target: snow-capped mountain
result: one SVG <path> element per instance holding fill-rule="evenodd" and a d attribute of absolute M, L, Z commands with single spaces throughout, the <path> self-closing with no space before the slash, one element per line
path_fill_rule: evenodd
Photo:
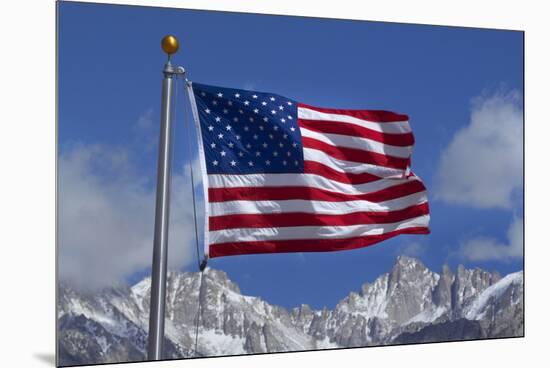
<path fill-rule="evenodd" d="M 306 304 L 291 310 L 269 304 L 258 297 L 242 295 L 237 285 L 231 281 L 222 270 L 205 269 L 200 296 L 200 330 L 198 344 L 195 352 L 195 326 L 198 309 L 200 273 L 169 273 L 167 289 L 165 358 L 175 358 L 318 349 L 359 346 L 523 335 L 523 272 L 513 273 L 501 279 L 500 275 L 477 269 L 469 270 L 460 265 L 454 275 L 446 265 L 440 274 L 431 271 L 416 259 L 399 256 L 391 271 L 378 277 L 373 283 L 365 283 L 357 292 L 352 292 L 332 309 L 314 310 Z M 59 317 L 59 364 L 64 365 L 107 362 L 146 360 L 146 353 L 150 279 L 146 278 L 133 286 L 112 288 L 93 294 L 80 293 L 65 284 L 60 286 L 58 303 Z"/>

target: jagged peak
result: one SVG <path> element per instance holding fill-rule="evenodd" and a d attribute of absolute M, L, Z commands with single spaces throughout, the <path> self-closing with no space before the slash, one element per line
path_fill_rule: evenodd
<path fill-rule="evenodd" d="M 396 259 L 395 263 L 392 269 L 392 273 L 397 272 L 395 271 L 412 270 L 418 269 L 423 270 L 428 268 L 419 260 L 415 258 L 404 255 L 399 255 Z"/>
<path fill-rule="evenodd" d="M 405 255 L 399 255 L 398 257 L 397 255 L 396 262 L 397 264 L 408 265 L 414 265 L 419 264 L 423 266 L 424 266 L 420 260 L 416 258 Z"/>
<path fill-rule="evenodd" d="M 204 271 L 204 277 L 203 281 L 218 284 L 231 290 L 240 293 L 240 290 L 237 284 L 230 279 L 225 271 L 208 267 Z M 180 283 L 188 280 L 192 282 L 197 281 L 200 277 L 200 272 L 186 272 L 174 270 L 169 270 L 167 273 L 167 280 L 168 284 Z M 151 276 L 146 276 L 140 281 L 133 285 L 131 289 L 134 293 L 139 295 L 149 292 L 151 281 Z"/>
<path fill-rule="evenodd" d="M 459 279 L 465 277 L 469 278 L 474 277 L 487 276 L 493 281 L 491 282 L 496 282 L 502 278 L 499 272 L 495 271 L 488 271 L 483 269 L 479 267 L 471 268 L 467 268 L 462 264 L 457 265 L 457 270 L 456 274 Z"/>

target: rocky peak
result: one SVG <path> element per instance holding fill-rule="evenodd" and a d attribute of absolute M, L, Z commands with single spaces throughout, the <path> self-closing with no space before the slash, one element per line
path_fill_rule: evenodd
<path fill-rule="evenodd" d="M 204 277 L 203 282 L 205 281 L 211 285 L 227 289 L 239 294 L 241 293 L 240 289 L 237 284 L 230 280 L 227 274 L 223 271 L 214 269 L 207 267 L 204 272 Z"/>
<path fill-rule="evenodd" d="M 424 277 L 427 273 L 431 273 L 426 267 L 423 263 L 416 259 L 406 256 L 398 256 L 394 265 L 390 273 L 389 278 L 390 288 L 393 286 L 397 286 L 404 282 L 409 283 Z"/>
<path fill-rule="evenodd" d="M 452 293 L 451 291 L 455 276 L 448 265 L 444 264 L 442 268 L 442 272 L 439 279 L 437 284 L 433 292 L 432 297 L 434 304 L 438 307 L 443 307 L 447 309 L 451 307 Z"/>
<path fill-rule="evenodd" d="M 453 330 L 453 338 L 462 339 L 469 337 L 470 325 L 479 330 L 478 336 L 517 336 L 523 334 L 523 275 L 519 273 L 500 280 L 500 275 L 479 270 L 469 270 L 460 265 L 454 275 L 448 266 L 444 265 L 440 274 L 434 273 L 413 257 L 400 256 L 388 274 L 383 274 L 371 283 L 364 283 L 359 291 L 351 292 L 332 309 L 315 310 L 305 304 L 291 310 L 271 305 L 258 297 L 242 295 L 237 285 L 229 279 L 225 272 L 206 268 L 199 300 L 200 273 L 169 272 L 167 281 L 166 318 L 166 335 L 171 357 L 208 356 L 374 345 L 392 343 L 402 334 L 408 334 L 407 341 L 438 341 L 438 331 L 449 331 L 455 321 L 466 320 L 465 330 Z M 67 286 L 60 285 L 58 304 L 60 323 L 60 353 L 62 362 L 76 364 L 145 359 L 149 306 L 150 278 L 146 278 L 129 288 L 124 286 L 95 293 L 82 293 Z M 200 302 L 201 307 L 198 352 L 194 352 L 194 334 Z"/>
<path fill-rule="evenodd" d="M 484 290 L 500 280 L 500 275 L 497 273 L 491 273 L 478 268 L 474 269 L 466 269 L 462 264 L 457 267 L 457 272 L 451 288 L 451 299 L 452 307 L 456 315 L 461 313 L 462 310 L 478 296 Z"/>

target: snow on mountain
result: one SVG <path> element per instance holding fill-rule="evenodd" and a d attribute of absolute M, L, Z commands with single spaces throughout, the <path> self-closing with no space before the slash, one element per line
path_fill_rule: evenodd
<path fill-rule="evenodd" d="M 509 302 L 512 305 L 518 304 L 523 296 L 523 272 L 521 271 L 508 275 L 496 283 L 487 288 L 472 302 L 464 313 L 465 318 L 473 320 L 481 320 L 485 318 L 485 316 L 489 309 L 494 307 L 494 301 L 501 299 L 504 294 L 510 291 Z M 521 287 L 521 292 L 516 291 Z"/>
<path fill-rule="evenodd" d="M 231 281 L 223 271 L 207 268 L 204 273 L 201 287 L 200 273 L 186 273 L 170 272 L 167 281 L 165 358 L 209 356 L 319 349 L 387 344 L 402 342 L 429 341 L 433 339 L 506 336 L 523 336 L 523 272 L 518 272 L 501 279 L 499 275 L 478 269 L 469 270 L 459 266 L 455 275 L 444 265 L 441 275 L 429 270 L 419 261 L 413 258 L 400 256 L 391 270 L 342 299 L 334 309 L 314 310 L 305 304 L 290 310 L 270 304 L 258 297 L 242 295 L 238 285 Z M 146 356 L 150 279 L 146 278 L 131 287 L 118 287 L 104 290 L 93 295 L 77 291 L 66 285 L 61 285 L 58 301 L 60 364 L 77 364 L 144 360 Z M 195 325 L 200 303 L 201 324 L 197 351 L 195 352 Z"/>

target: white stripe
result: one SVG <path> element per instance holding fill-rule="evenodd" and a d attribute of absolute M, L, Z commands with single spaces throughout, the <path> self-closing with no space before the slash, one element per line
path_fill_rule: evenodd
<path fill-rule="evenodd" d="M 328 155 L 322 151 L 310 148 L 303 148 L 304 156 L 304 160 L 312 161 L 316 161 L 325 165 L 337 171 L 344 173 L 352 173 L 356 174 L 363 173 L 367 173 L 385 178 L 403 178 L 406 170 L 402 170 L 369 164 L 340 160 Z"/>
<path fill-rule="evenodd" d="M 366 224 L 346 226 L 310 226 L 267 228 L 248 228 L 211 231 L 210 236 L 211 244 L 230 242 L 263 241 L 300 239 L 336 239 L 372 235 L 378 235 L 392 231 L 413 227 L 427 227 L 429 222 L 429 215 L 424 215 L 412 219 L 408 219 L 400 222 L 387 224 Z"/>
<path fill-rule="evenodd" d="M 203 143 L 202 134 L 198 112 L 197 106 L 191 81 L 186 82 L 188 97 L 190 101 L 191 108 L 196 130 L 198 135 L 198 153 L 201 169 L 203 193 L 204 198 L 208 198 L 207 177 L 207 173 Z M 208 221 L 209 215 L 207 201 L 204 201 L 205 206 L 204 207 L 205 214 L 204 219 L 204 257 L 208 258 L 209 252 L 209 225 Z M 191 165 L 191 171 L 192 169 L 192 162 Z"/>
<path fill-rule="evenodd" d="M 386 122 L 382 123 L 365 120 L 348 115 L 329 113 L 321 112 L 303 107 L 298 107 L 298 118 L 308 120 L 320 120 L 337 122 L 353 124 L 379 132 L 386 133 L 407 133 L 412 132 L 408 121 L 390 122 Z"/>
<path fill-rule="evenodd" d="M 301 126 L 300 130 L 302 137 L 306 137 L 313 138 L 336 147 L 344 147 L 358 149 L 400 158 L 409 158 L 412 152 L 412 146 L 401 147 L 399 146 L 394 146 L 382 143 L 369 139 L 344 135 L 332 134 L 315 132 Z"/>
<path fill-rule="evenodd" d="M 210 216 L 217 216 L 237 214 L 259 214 L 282 213 L 294 213 L 331 214 L 335 215 L 359 212 L 380 212 L 401 210 L 412 206 L 422 204 L 427 202 L 427 193 L 425 191 L 378 203 L 360 200 L 341 202 L 336 202 L 305 200 L 254 201 L 239 201 L 217 202 L 209 203 L 210 211 Z"/>
<path fill-rule="evenodd" d="M 381 179 L 367 183 L 361 184 L 347 184 L 328 179 L 322 176 L 314 174 L 258 174 L 228 175 L 210 174 L 208 177 L 209 188 L 261 187 L 300 186 L 310 187 L 348 194 L 363 194 L 377 191 L 405 183 L 409 181 L 419 181 L 416 177 L 392 179 Z"/>

